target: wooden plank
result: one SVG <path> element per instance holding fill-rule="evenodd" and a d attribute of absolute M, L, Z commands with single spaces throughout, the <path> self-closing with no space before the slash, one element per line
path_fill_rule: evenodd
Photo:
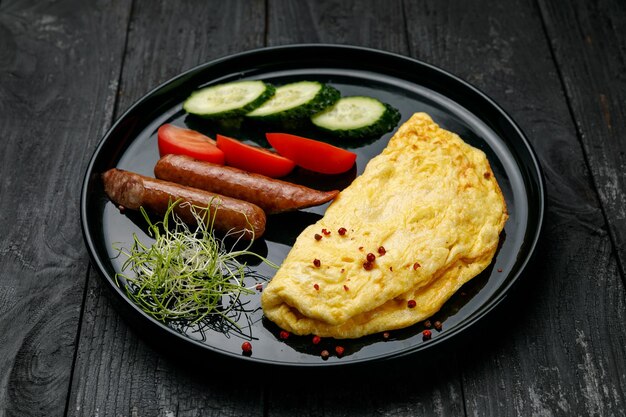
<path fill-rule="evenodd" d="M 304 43 L 331 43 L 363 46 L 400 53 L 407 53 L 406 31 L 403 29 L 405 24 L 401 0 L 393 0 L 383 2 L 379 0 L 349 1 L 336 0 L 328 1 L 303 2 L 284 0 L 270 0 L 268 4 L 268 28 L 267 41 L 268 45 Z"/>
<path fill-rule="evenodd" d="M 560 70 L 572 111 L 577 123 L 577 127 L 608 224 L 609 230 L 615 246 L 622 276 L 626 280 L 626 126 L 618 121 L 626 119 L 626 81 L 622 75 L 626 72 L 626 39 L 623 34 L 626 29 L 626 6 L 623 1 L 605 0 L 590 2 L 580 1 L 568 2 L 564 5 L 556 1 L 544 0 L 539 2 L 556 60 Z"/>
<path fill-rule="evenodd" d="M 506 305 L 460 352 L 464 363 L 463 384 L 467 415 L 620 415 L 625 408 L 624 385 L 626 344 L 624 288 L 619 276 L 614 248 L 606 231 L 606 224 L 576 132 L 542 25 L 539 9 L 533 1 L 517 0 L 504 3 L 482 1 L 463 3 L 447 1 L 432 3 L 426 1 L 406 2 L 406 9 L 412 54 L 455 73 L 478 86 L 503 106 L 523 128 L 540 156 L 547 182 L 548 206 L 545 229 L 534 269 L 526 277 L 526 284 L 507 301 Z"/>
<path fill-rule="evenodd" d="M 226 383 L 220 374 L 207 374 L 192 370 L 194 363 L 185 368 L 171 358 L 154 351 L 151 346 L 127 326 L 111 303 L 99 278 L 92 269 L 89 280 L 89 288 L 69 406 L 69 415 L 104 415 L 188 416 L 205 415 L 262 415 L 262 390 L 249 378 Z M 263 1 L 207 1 L 203 0 L 173 1 L 138 0 L 134 2 L 120 88 L 117 117 L 136 100 L 160 83 L 185 70 L 212 59 L 234 52 L 263 46 L 265 6 Z"/>
<path fill-rule="evenodd" d="M 79 223 L 79 196 L 82 179 L 91 151 L 112 116 L 129 11 L 129 3 L 111 0 L 96 3 L 77 0 L 65 0 L 56 2 L 33 2 L 25 1 L 3 2 L 0 8 L 0 125 L 3 147 L 0 165 L 0 208 L 2 227 L 0 235 L 0 389 L 0 415 L 63 415 L 66 406 L 88 265 Z"/>
<path fill-rule="evenodd" d="M 269 385 L 267 402 L 268 416 L 378 416 L 382 415 L 403 416 L 464 416 L 464 407 L 457 363 L 453 351 L 447 351 L 448 356 L 438 354 L 417 360 L 408 358 L 400 362 L 382 365 L 374 369 L 370 367 L 358 371 L 348 370 L 327 374 L 310 374 L 304 371 L 290 379 L 296 379 L 297 383 L 289 384 L 281 383 Z"/>
<path fill-rule="evenodd" d="M 121 84 L 118 117 L 123 111 L 151 89 L 180 73 L 195 66 L 223 56 L 264 46 L 265 14 L 264 2 L 260 0 L 244 1 L 240 0 L 224 2 L 216 1 L 187 0 L 180 2 L 151 2 L 138 0 L 134 7 L 134 17 L 130 29 L 130 35 Z"/>
<path fill-rule="evenodd" d="M 377 372 L 370 371 L 358 372 L 347 371 L 331 375 L 307 375 L 297 384 L 276 384 L 268 387 L 268 416 L 281 416 L 356 415 L 360 416 L 381 415 L 409 416 L 416 415 L 463 415 L 463 405 L 459 375 L 455 370 L 455 360 L 450 358 L 446 361 L 439 357 L 433 357 L 429 362 L 408 360 Z M 406 36 L 403 2 L 394 0 L 384 2 L 372 0 L 298 2 L 286 0 L 273 0 L 268 3 L 269 15 L 267 41 L 269 45 L 297 43 L 331 43 L 357 45 L 385 50 L 406 55 L 409 51 Z"/>

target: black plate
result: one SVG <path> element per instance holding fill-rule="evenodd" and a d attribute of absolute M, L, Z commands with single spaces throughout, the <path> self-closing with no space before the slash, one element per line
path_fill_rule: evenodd
<path fill-rule="evenodd" d="M 153 90 L 128 110 L 107 133 L 99 144 L 88 166 L 81 195 L 81 212 L 84 237 L 94 265 L 112 290 L 123 315 L 144 331 L 179 342 L 200 354 L 211 352 L 265 364 L 296 366 L 326 366 L 376 361 L 429 350 L 475 324 L 504 299 L 527 265 L 537 244 L 544 214 L 544 187 L 540 167 L 528 141 L 513 121 L 500 107 L 478 90 L 460 79 L 432 66 L 406 57 L 364 48 L 326 45 L 297 45 L 256 50 L 216 60 L 184 73 Z M 391 104 L 400 110 L 403 123 L 415 112 L 426 111 L 444 128 L 456 132 L 466 141 L 486 153 L 504 194 L 510 216 L 502 236 L 500 248 L 491 266 L 461 289 L 433 319 L 443 321 L 443 331 L 433 331 L 432 340 L 422 341 L 422 324 L 391 333 L 391 339 L 385 342 L 380 334 L 342 342 L 327 340 L 315 347 L 308 337 L 290 337 L 286 342 L 278 338 L 278 329 L 261 317 L 259 293 L 246 299 L 245 309 L 238 318 L 242 331 L 213 322 L 202 329 L 165 325 L 151 318 L 135 306 L 115 283 L 114 277 L 123 261 L 112 247 L 115 242 L 127 246 L 135 232 L 146 242 L 150 241 L 137 216 L 122 215 L 104 194 L 99 174 L 114 166 L 150 176 L 157 160 L 156 129 L 165 122 L 194 128 L 212 134 L 216 127 L 186 116 L 182 109 L 182 101 L 194 90 L 205 85 L 241 79 L 260 79 L 277 84 L 298 80 L 317 80 L 329 83 L 339 89 L 343 95 L 369 95 Z M 255 243 L 255 250 L 277 263 L 281 262 L 300 230 L 318 219 L 326 205 L 301 212 L 269 217 L 266 237 Z M 348 143 L 349 147 L 358 154 L 357 173 L 362 172 L 368 160 L 383 149 L 391 137 L 390 133 L 370 143 Z M 263 141 L 257 126 L 244 125 L 232 135 L 250 141 Z M 345 346 L 345 356 L 322 360 L 318 353 L 324 348 L 332 350 L 336 344 Z M 241 355 L 241 343 L 252 338 L 253 354 L 249 357 Z M 332 186 L 331 181 L 301 176 L 321 188 Z M 273 271 L 261 265 L 253 268 L 261 275 L 270 278 Z M 349 182 L 349 178 L 337 177 L 333 181 Z"/>

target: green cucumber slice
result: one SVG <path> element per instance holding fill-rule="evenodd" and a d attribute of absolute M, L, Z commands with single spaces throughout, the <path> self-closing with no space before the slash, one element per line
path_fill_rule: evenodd
<path fill-rule="evenodd" d="M 340 96 L 339 91 L 328 85 L 319 82 L 309 81 L 301 81 L 277 87 L 274 96 L 268 100 L 259 107 L 246 115 L 249 117 L 258 120 L 275 122 L 279 121 L 297 119 L 304 119 L 309 117 L 313 114 L 327 108 L 338 100 Z"/>
<path fill-rule="evenodd" d="M 238 81 L 234 82 L 219 84 L 203 88 L 192 93 L 183 104 L 185 112 L 207 118 L 228 118 L 242 116 L 258 107 L 274 95 L 275 87 L 262 81 Z"/>
<path fill-rule="evenodd" d="M 353 138 L 378 136 L 390 131 L 395 128 L 399 121 L 401 116 L 398 110 L 389 105 L 371 97 L 361 96 L 342 97 L 332 106 L 318 113 L 314 114 L 311 118 L 312 123 L 319 128 L 336 136 L 341 137 Z"/>

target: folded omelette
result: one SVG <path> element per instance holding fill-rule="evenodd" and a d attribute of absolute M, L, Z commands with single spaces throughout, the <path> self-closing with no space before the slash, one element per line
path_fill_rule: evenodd
<path fill-rule="evenodd" d="M 499 236 L 508 217 L 504 198 L 484 153 L 465 143 L 457 134 L 441 129 L 426 113 L 417 113 L 400 127 L 382 153 L 370 160 L 362 175 L 338 195 L 320 220 L 303 231 L 279 269 L 262 294 L 262 305 L 265 316 L 282 328 L 298 335 L 313 334 L 324 337 L 355 338 L 378 332 L 407 327 L 431 316 L 465 283 L 478 274 L 490 264 L 498 246 Z"/>

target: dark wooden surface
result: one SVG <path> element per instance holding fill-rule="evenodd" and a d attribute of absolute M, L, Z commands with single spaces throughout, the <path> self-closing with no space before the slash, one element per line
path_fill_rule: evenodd
<path fill-rule="evenodd" d="M 0 416 L 311 416 L 516 415 L 525 416 L 578 415 L 617 416 L 626 414 L 626 49 L 626 4 L 617 0 L 422 1 L 169 0 L 27 1 L 0 0 L 0 131 L 3 140 L 0 173 Z M 548 194 L 546 225 L 535 263 L 520 287 L 488 323 L 428 361 L 407 360 L 401 369 L 333 378 L 242 372 L 233 377 L 197 369 L 161 352 L 129 328 L 113 306 L 89 261 L 82 239 L 78 211 L 82 175 L 99 138 L 120 114 L 147 91 L 183 70 L 224 55 L 265 46 L 316 42 L 360 45 L 390 51 L 429 62 L 462 77 L 490 95 L 520 124 L 535 148 L 544 170 Z"/>

